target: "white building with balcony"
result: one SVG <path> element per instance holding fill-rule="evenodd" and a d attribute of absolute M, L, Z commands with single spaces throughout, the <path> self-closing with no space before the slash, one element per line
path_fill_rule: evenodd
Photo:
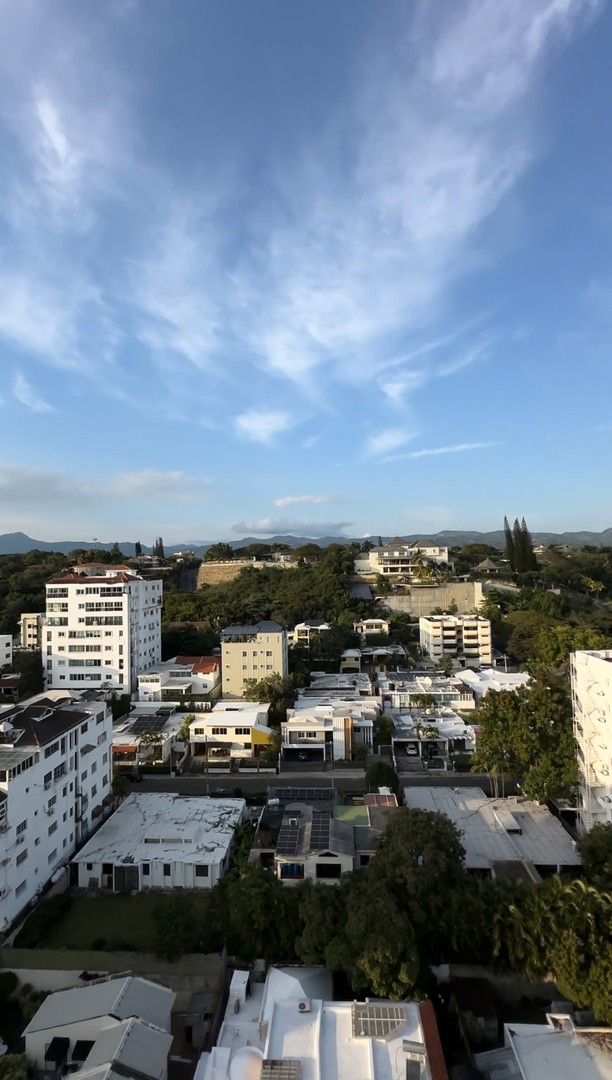
<path fill-rule="evenodd" d="M 211 711 L 196 714 L 190 726 L 189 733 L 190 753 L 196 759 L 214 761 L 235 758 L 257 758 L 273 746 L 273 733 L 269 726 L 268 716 L 270 707 L 269 703 L 256 703 L 235 700 L 217 702 Z"/>
<path fill-rule="evenodd" d="M 11 635 L 3 634 L 0 637 L 0 670 L 5 667 L 9 667 L 12 665 L 13 653 L 13 640 Z"/>
<path fill-rule="evenodd" d="M 571 656 L 571 675 L 574 731 L 577 747 L 577 759 L 579 775 L 578 792 L 579 823 L 582 831 L 589 831 L 595 824 L 612 822 L 612 650 L 578 651 Z"/>
<path fill-rule="evenodd" d="M 308 647 L 313 639 L 317 638 L 323 633 L 328 632 L 331 628 L 330 623 L 320 620 L 306 620 L 295 625 L 292 630 L 288 630 L 288 644 L 295 646 L 303 646 Z"/>
<path fill-rule="evenodd" d="M 382 701 L 383 711 L 449 707 L 454 710 L 462 711 L 473 711 L 476 707 L 476 701 L 473 691 L 456 676 L 448 677 L 435 673 L 412 670 L 399 670 L 378 675 L 378 685 Z"/>
<path fill-rule="evenodd" d="M 105 701 L 75 701 L 71 695 L 64 697 L 51 695 L 0 710 L 0 932 L 7 929 L 59 870 L 66 865 L 78 845 L 104 814 L 111 789 L 111 748 L 112 718 Z"/>
<path fill-rule="evenodd" d="M 447 656 L 460 667 L 473 667 L 492 664 L 491 622 L 482 616 L 462 616 L 445 614 L 437 616 L 421 616 L 419 620 L 419 638 L 421 651 L 437 664 Z"/>
<path fill-rule="evenodd" d="M 390 627 L 389 620 L 381 617 L 370 617 L 361 619 L 353 624 L 354 632 L 360 636 L 365 642 L 369 636 L 388 635 Z"/>
<path fill-rule="evenodd" d="M 221 695 L 220 670 L 221 662 L 219 657 L 213 656 L 192 657 L 188 656 L 177 656 L 138 676 L 138 701 L 143 702 L 167 702 L 178 704 L 186 700 L 198 705 L 210 703 Z"/>
<path fill-rule="evenodd" d="M 123 692 L 136 691 L 138 675 L 161 662 L 161 639 L 162 581 L 157 579 L 144 579 L 125 566 L 92 565 L 74 567 L 67 573 L 52 579 L 46 586 L 46 621 L 44 634 L 43 659 L 47 687 L 83 690 L 89 686 L 107 687 Z"/>
<path fill-rule="evenodd" d="M 373 733 L 374 721 L 380 714 L 380 704 L 376 698 L 349 700 L 303 698 L 299 697 L 294 708 L 287 711 L 287 721 L 281 725 L 281 750 L 283 758 L 288 761 L 301 761 L 312 760 L 331 761 L 350 760 L 358 746 L 364 745 L 369 751 L 373 744 Z"/>
<path fill-rule="evenodd" d="M 43 629 L 45 617 L 43 613 L 22 613 L 19 620 L 19 640 L 21 648 L 28 649 L 41 649 L 43 642 Z"/>
<path fill-rule="evenodd" d="M 432 577 L 437 568 L 444 569 L 448 567 L 449 558 L 448 547 L 424 541 L 411 543 L 396 536 L 384 545 L 372 548 L 369 552 L 357 555 L 355 559 L 355 572 L 363 574 L 378 574 L 391 577 L 404 577 L 414 580 L 426 580 Z"/>

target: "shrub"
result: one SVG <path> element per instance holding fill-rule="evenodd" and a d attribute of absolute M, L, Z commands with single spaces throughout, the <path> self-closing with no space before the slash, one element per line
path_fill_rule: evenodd
<path fill-rule="evenodd" d="M 7 1002 L 17 988 L 19 980 L 13 971 L 0 971 L 0 1002 Z"/>

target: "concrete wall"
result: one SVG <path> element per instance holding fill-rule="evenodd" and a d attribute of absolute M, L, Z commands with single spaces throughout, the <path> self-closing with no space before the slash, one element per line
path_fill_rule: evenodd
<path fill-rule="evenodd" d="M 457 614 L 470 614 L 479 606 L 483 599 L 482 582 L 455 582 L 432 586 L 411 587 L 400 594 L 385 597 L 381 602 L 384 607 L 395 612 L 410 613 L 417 617 L 430 614 L 436 607 L 446 611 L 454 604 L 457 604 Z"/>
<path fill-rule="evenodd" d="M 164 962 L 153 955 L 134 952 L 114 952 L 87 950 L 65 950 L 2 948 L 0 952 L 0 969 L 12 970 L 16 973 L 21 985 L 28 983 L 38 990 L 59 990 L 86 984 L 78 978 L 83 971 L 102 975 L 127 973 L 155 979 L 173 988 L 177 980 L 188 985 L 193 979 L 195 989 L 216 989 L 222 981 L 225 961 L 222 954 L 186 954 L 172 963 Z"/>
<path fill-rule="evenodd" d="M 289 562 L 281 562 L 259 561 L 249 559 L 247 560 L 235 560 L 224 562 L 202 562 L 198 570 L 197 587 L 200 588 L 204 585 L 212 585 L 233 580 L 245 569 L 249 568 L 256 569 L 288 569 L 295 568 L 295 563 Z"/>

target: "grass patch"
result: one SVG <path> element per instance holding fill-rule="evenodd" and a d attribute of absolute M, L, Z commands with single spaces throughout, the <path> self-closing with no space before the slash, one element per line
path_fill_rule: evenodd
<path fill-rule="evenodd" d="M 54 900 L 42 901 L 25 923 L 15 942 L 16 947 L 36 947 L 56 949 L 94 949 L 114 951 L 153 951 L 155 936 L 153 912 L 160 900 L 159 894 L 141 894 L 132 896 L 88 897 L 84 896 L 55 898 L 70 901 L 59 911 L 53 911 L 53 921 L 49 920 L 49 907 Z"/>
<path fill-rule="evenodd" d="M 367 807 L 362 805 L 356 805 L 344 805 L 336 806 L 334 810 L 334 816 L 336 820 L 347 821 L 356 826 L 369 826 L 369 815 Z"/>

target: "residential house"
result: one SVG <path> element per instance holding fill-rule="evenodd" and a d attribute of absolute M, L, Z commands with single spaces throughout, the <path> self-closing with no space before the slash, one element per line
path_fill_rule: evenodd
<path fill-rule="evenodd" d="M 478 727 L 471 723 L 467 723 L 450 708 L 442 707 L 423 710 L 413 709 L 408 713 L 395 716 L 392 737 L 392 753 L 396 765 L 406 764 L 406 758 L 416 761 L 420 760 L 429 765 L 436 759 L 445 763 L 450 763 L 455 755 L 475 752 L 478 734 Z"/>
<path fill-rule="evenodd" d="M 107 808 L 111 787 L 110 749 L 113 719 L 105 701 L 74 701 L 71 695 L 43 695 L 18 705 L 0 708 L 0 932 L 7 930 L 66 864 L 78 845 L 99 821 Z"/>
<path fill-rule="evenodd" d="M 300 646 L 309 647 L 312 641 L 323 633 L 331 630 L 331 625 L 327 622 L 319 620 L 306 620 L 296 624 L 292 630 L 288 631 L 288 643 L 293 646 Z"/>
<path fill-rule="evenodd" d="M 196 715 L 189 728 L 190 753 L 196 759 L 218 760 L 220 759 L 260 757 L 274 745 L 274 735 L 269 726 L 269 704 L 239 701 L 224 701 L 215 704 L 212 711 Z"/>
<path fill-rule="evenodd" d="M 162 579 L 144 579 L 126 566 L 92 565 L 75 566 L 68 572 L 51 579 L 46 587 L 45 645 L 43 651 L 47 688 L 84 689 L 89 685 L 108 687 L 123 692 L 136 691 L 138 675 L 161 662 Z"/>
<path fill-rule="evenodd" d="M 225 1016 L 215 1044 L 200 1058 L 194 1080 L 322 1080 L 388 1080 L 401 1077 L 405 1080 L 449 1080 L 432 1002 L 348 1001 L 334 1000 L 331 973 L 324 969 L 294 966 L 286 969 L 270 967 L 264 983 L 256 983 L 248 971 L 234 971 Z"/>
<path fill-rule="evenodd" d="M 51 993 L 47 996 L 24 1030 L 26 1059 L 30 1068 L 50 1080 L 74 1073 L 90 1080 L 99 1080 L 123 1077 L 127 1080 L 167 1080 L 169 1055 L 172 1043 L 171 1026 L 171 1012 L 176 996 L 172 990 L 140 977 L 99 978 L 87 985 Z"/>
<path fill-rule="evenodd" d="M 226 627 L 221 634 L 222 684 L 223 697 L 241 697 L 244 693 L 246 681 L 252 679 L 258 681 L 272 674 L 278 674 L 285 679 L 288 673 L 288 652 L 287 631 L 279 624 L 270 620 L 250 625 Z"/>
<path fill-rule="evenodd" d="M 465 865 L 468 871 L 482 877 L 500 877 L 518 880 L 533 884 L 545 877 L 564 872 L 575 874 L 579 871 L 581 860 L 574 843 L 559 821 L 546 807 L 522 797 L 487 798 L 481 789 L 468 787 L 411 787 L 404 788 L 404 802 L 407 807 L 445 814 L 460 831 L 465 854 Z"/>
<path fill-rule="evenodd" d="M 78 853 L 72 862 L 79 887 L 122 892 L 152 888 L 213 888 L 228 869 L 236 829 L 246 817 L 246 802 L 242 799 L 233 799 L 184 796 L 170 793 L 134 794 L 127 797 L 100 829 Z"/>
<path fill-rule="evenodd" d="M 485 1080 L 548 1080 L 552 1076 L 559 1080 L 609 1080 L 612 1076 L 612 1028 L 597 1023 L 592 1013 L 577 1009 L 567 1002 L 552 1003 L 544 1024 L 513 1023 L 504 1025 L 504 1044 L 501 1048 L 477 1053 L 474 1058 L 477 1075 Z"/>
<path fill-rule="evenodd" d="M 376 699 L 341 700 L 322 696 L 318 699 L 299 696 L 293 708 L 287 710 L 287 720 L 281 726 L 281 752 L 284 760 L 289 761 L 317 760 L 327 762 L 351 760 L 358 746 L 372 748 L 374 720 L 380 715 L 380 705 Z"/>
<path fill-rule="evenodd" d="M 448 547 L 424 541 L 412 543 L 396 536 L 383 546 L 374 547 L 368 552 L 357 555 L 355 561 L 355 572 L 363 574 L 378 574 L 395 578 L 401 577 L 411 580 L 428 580 L 435 576 L 436 569 L 448 569 L 449 560 Z"/>
<path fill-rule="evenodd" d="M 112 744 L 113 766 L 127 765 L 134 766 L 148 762 L 174 762 L 176 755 L 183 752 L 185 748 L 181 735 L 186 716 L 184 712 L 178 711 L 175 705 L 139 702 L 130 707 L 130 711 L 113 723 Z"/>
<path fill-rule="evenodd" d="M 612 725 L 612 650 L 587 650 L 574 653 L 571 658 L 571 674 L 574 733 L 577 747 L 579 824 L 581 831 L 588 831 L 596 824 L 612 823 L 612 742 L 610 736 Z"/>
<path fill-rule="evenodd" d="M 221 695 L 221 679 L 220 675 L 221 661 L 218 656 L 202 656 L 198 657 L 178 656 L 173 659 L 159 664 L 154 668 L 138 676 L 138 701 L 143 702 L 164 702 L 178 704 L 185 704 L 189 707 L 200 708 L 210 705 Z"/>
<path fill-rule="evenodd" d="M 492 664 L 491 622 L 482 616 L 461 616 L 444 614 L 439 616 L 421 616 L 419 620 L 419 636 L 421 652 L 437 663 L 448 657 L 457 665 L 463 667 L 474 667 Z"/>
<path fill-rule="evenodd" d="M 526 672 L 509 673 L 494 669 L 475 670 L 466 669 L 457 672 L 454 676 L 456 680 L 470 690 L 474 696 L 476 705 L 480 704 L 485 695 L 491 690 L 496 692 L 509 691 L 514 691 L 528 684 L 531 680 L 531 676 Z"/>
<path fill-rule="evenodd" d="M 463 682 L 458 674 L 448 678 L 436 673 L 417 671 L 413 669 L 394 671 L 378 675 L 378 684 L 383 711 L 402 711 L 413 708 L 423 708 L 423 701 L 431 701 L 433 708 L 448 707 L 456 711 L 473 711 L 477 705 L 474 692 Z M 460 673 L 466 676 L 477 673 L 470 672 Z"/>
<path fill-rule="evenodd" d="M 353 625 L 354 632 L 360 636 L 365 642 L 369 636 L 388 635 L 390 627 L 389 620 L 381 617 L 372 617 L 370 618 L 364 618 L 355 622 Z"/>

